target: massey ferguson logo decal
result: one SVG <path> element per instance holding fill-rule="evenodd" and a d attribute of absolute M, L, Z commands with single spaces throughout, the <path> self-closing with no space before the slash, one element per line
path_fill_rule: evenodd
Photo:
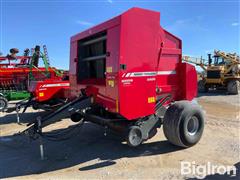
<path fill-rule="evenodd" d="M 143 77 L 148 77 L 147 80 L 148 82 L 152 81 L 156 81 L 156 78 L 154 78 L 158 75 L 175 75 L 176 73 L 176 71 L 174 70 L 172 71 L 163 71 L 147 72 L 138 72 L 124 73 L 122 76 L 122 78 L 126 78 Z M 121 81 L 123 84 L 124 85 L 131 85 L 133 81 L 133 79 L 124 79 Z"/>
<path fill-rule="evenodd" d="M 129 77 L 146 77 L 150 76 L 163 75 L 171 75 L 176 74 L 176 71 L 174 70 L 172 71 L 161 71 L 145 72 L 137 72 L 125 73 L 121 76 L 124 78 L 125 76 L 126 78 Z"/>

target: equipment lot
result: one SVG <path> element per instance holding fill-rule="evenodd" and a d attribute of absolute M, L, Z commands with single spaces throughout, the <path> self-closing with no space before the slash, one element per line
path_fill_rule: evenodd
<path fill-rule="evenodd" d="M 29 111 L 20 117 L 24 125 L 20 125 L 16 124 L 16 117 L 15 113 L 7 114 L 1 113 L 0 124 L 0 179 L 4 178 L 35 179 L 74 179 L 78 178 L 85 179 L 140 179 L 167 179 L 186 178 L 180 175 L 180 161 L 194 161 L 198 165 L 206 164 L 210 161 L 212 164 L 229 165 L 235 165 L 239 170 L 240 158 L 239 154 L 240 104 L 240 100 L 238 95 L 227 95 L 222 92 L 211 92 L 206 94 L 201 94 L 197 99 L 198 103 L 202 106 L 206 114 L 205 130 L 202 138 L 198 144 L 188 149 L 184 149 L 174 146 L 167 142 L 161 128 L 156 136 L 142 145 L 136 148 L 131 148 L 127 146 L 125 142 L 121 142 L 121 138 L 109 132 L 104 137 L 104 129 L 96 125 L 88 123 L 76 130 L 78 132 L 65 141 L 50 141 L 44 140 L 44 145 L 46 160 L 42 161 L 40 159 L 38 140 L 34 141 L 30 141 L 26 136 L 12 135 L 26 128 L 25 124 L 38 115 Z M 45 128 L 48 130 L 59 128 L 64 128 L 74 123 L 70 121 L 63 121 Z M 207 176 L 214 179 L 218 177 L 218 175 Z M 226 175 L 219 178 L 226 178 Z"/>

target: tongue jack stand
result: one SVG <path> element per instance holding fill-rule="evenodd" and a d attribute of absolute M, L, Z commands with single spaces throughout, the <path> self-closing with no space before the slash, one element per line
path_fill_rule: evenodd
<path fill-rule="evenodd" d="M 18 105 L 16 106 L 16 110 L 17 122 L 18 124 L 22 124 L 20 122 L 19 110 L 20 112 L 20 105 Z"/>
<path fill-rule="evenodd" d="M 44 151 L 43 142 L 41 134 L 42 134 L 41 123 L 41 117 L 37 117 L 38 126 L 38 130 L 36 131 L 40 134 L 39 139 L 39 144 L 40 152 L 41 160 L 44 160 Z"/>

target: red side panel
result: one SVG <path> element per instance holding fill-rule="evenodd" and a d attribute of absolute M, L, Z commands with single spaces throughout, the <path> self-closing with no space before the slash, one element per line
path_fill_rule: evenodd
<path fill-rule="evenodd" d="M 167 94 L 171 94 L 174 100 L 176 98 L 179 92 L 179 73 L 177 70 L 178 65 L 181 64 L 181 57 L 182 49 L 181 40 L 168 32 L 160 27 L 160 37 L 162 46 L 161 49 L 160 54 L 160 58 L 158 59 L 159 63 L 157 69 L 157 87 L 159 91 L 158 95 Z"/>
<path fill-rule="evenodd" d="M 114 112 L 119 112 L 119 108 L 118 104 L 119 100 L 119 91 L 118 87 L 119 85 L 118 76 L 119 68 L 120 44 L 120 27 L 119 25 L 109 29 L 107 33 L 107 39 L 109 39 L 107 42 L 107 51 L 110 55 L 106 58 L 106 92 L 105 97 L 107 105 L 109 111 Z"/>
<path fill-rule="evenodd" d="M 70 48 L 71 46 L 70 51 L 70 65 L 69 76 L 69 80 L 71 85 L 70 92 L 70 99 L 72 99 L 79 96 L 80 92 L 80 88 L 78 88 L 77 83 L 77 41 L 71 41 Z"/>
<path fill-rule="evenodd" d="M 146 116 L 154 113 L 155 102 L 156 92 L 156 74 L 154 74 L 156 70 L 156 66 L 158 55 L 159 35 L 158 37 L 159 29 L 160 17 L 160 13 L 152 11 L 145 10 L 137 8 L 133 8 L 125 13 L 121 17 L 121 36 L 120 43 L 121 41 L 120 50 L 120 64 L 126 65 L 126 69 L 121 69 L 119 75 L 119 88 L 120 106 L 119 110 L 120 114 L 129 120 Z"/>
<path fill-rule="evenodd" d="M 182 63 L 179 68 L 179 69 L 181 73 L 181 78 L 180 82 L 181 90 L 181 97 L 180 95 L 179 100 L 188 100 L 190 101 L 197 96 L 197 74 L 194 66 L 187 63 Z"/>

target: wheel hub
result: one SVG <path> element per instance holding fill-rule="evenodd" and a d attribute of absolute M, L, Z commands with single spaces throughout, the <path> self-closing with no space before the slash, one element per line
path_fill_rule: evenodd
<path fill-rule="evenodd" d="M 5 108 L 6 104 L 3 100 L 0 100 L 0 110 L 3 110 Z"/>
<path fill-rule="evenodd" d="M 131 129 L 128 136 L 129 142 L 131 145 L 131 146 L 135 146 L 134 147 L 139 145 L 140 143 L 141 145 L 142 139 L 142 133 L 140 129 L 135 127 Z"/>
<path fill-rule="evenodd" d="M 194 116 L 192 117 L 191 118 L 188 122 L 187 126 L 187 130 L 190 136 L 191 135 L 192 136 L 196 134 L 199 128 L 199 122 L 197 117 Z"/>

